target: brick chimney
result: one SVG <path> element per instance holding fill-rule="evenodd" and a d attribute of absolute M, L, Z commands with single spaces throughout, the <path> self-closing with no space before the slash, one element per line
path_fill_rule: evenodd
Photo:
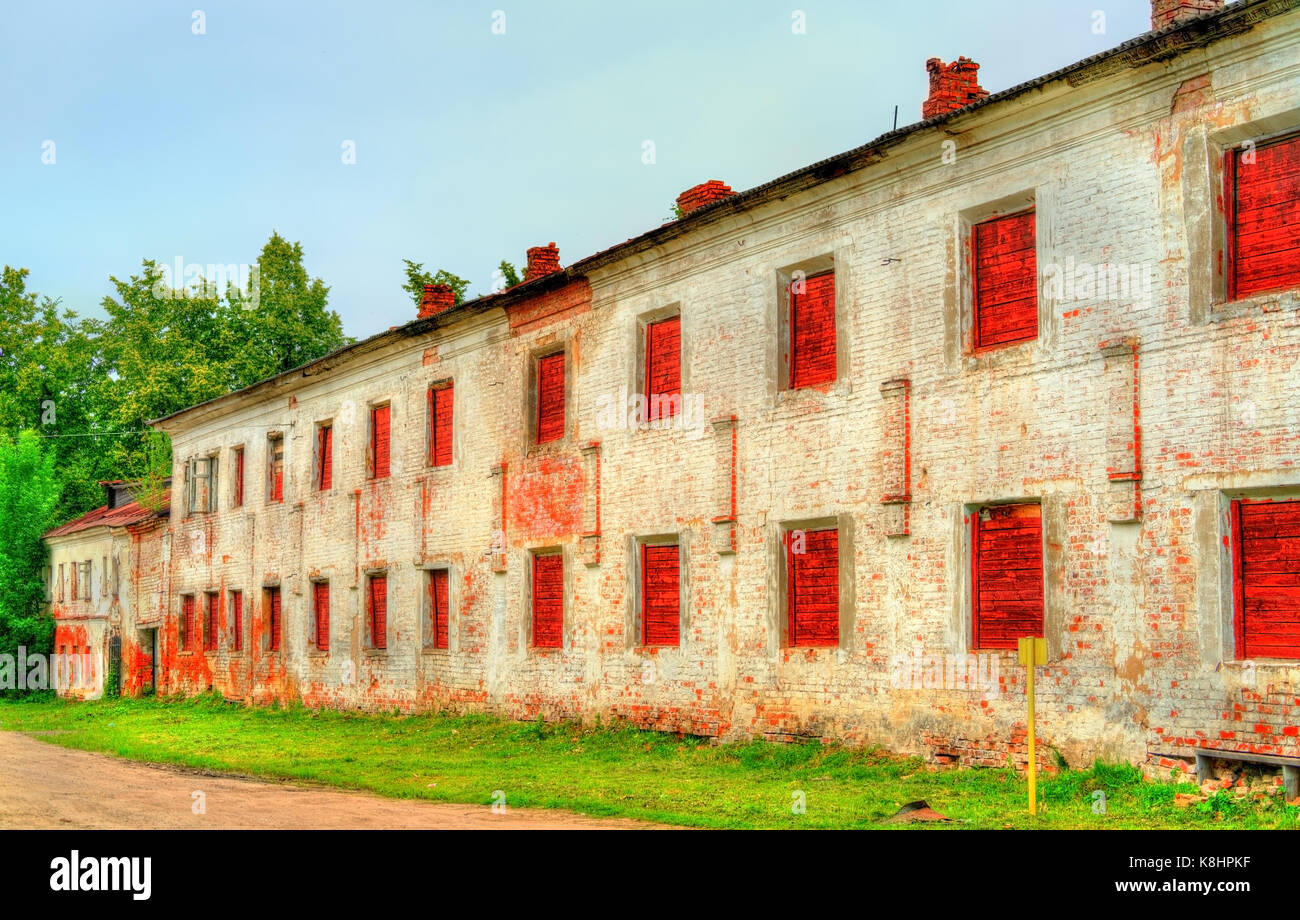
<path fill-rule="evenodd" d="M 531 247 L 526 250 L 527 264 L 524 280 L 525 282 L 554 273 L 560 270 L 558 248 L 555 242 L 550 242 L 547 246 Z"/>
<path fill-rule="evenodd" d="M 926 64 L 929 75 L 929 95 L 923 106 L 923 118 L 927 120 L 946 113 L 960 109 L 990 95 L 978 85 L 979 64 L 965 57 L 960 57 L 954 62 L 946 65 L 940 58 L 930 58 Z"/>
<path fill-rule="evenodd" d="M 1224 5 L 1224 0 L 1151 0 L 1151 22 L 1152 30 L 1160 30 L 1221 9 Z"/>
<path fill-rule="evenodd" d="M 452 288 L 446 284 L 424 284 L 422 299 L 418 313 L 418 318 L 427 318 L 439 314 L 455 305 L 455 294 Z"/>
<path fill-rule="evenodd" d="M 701 207 L 736 194 L 729 186 L 718 180 L 710 180 L 685 191 L 678 196 L 676 200 L 677 207 L 683 216 Z"/>

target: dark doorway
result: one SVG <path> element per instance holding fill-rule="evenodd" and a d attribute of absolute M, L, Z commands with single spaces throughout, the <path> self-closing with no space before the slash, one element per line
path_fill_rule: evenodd
<path fill-rule="evenodd" d="M 115 633 L 109 638 L 108 659 L 108 665 L 106 671 L 104 694 L 110 697 L 116 697 L 120 695 L 122 682 L 121 673 L 121 636 Z"/>
<path fill-rule="evenodd" d="M 139 687 L 141 695 L 153 695 L 156 691 L 157 639 L 157 629 L 145 629 L 140 631 L 142 656 L 141 665 L 142 672 L 139 676 Z"/>

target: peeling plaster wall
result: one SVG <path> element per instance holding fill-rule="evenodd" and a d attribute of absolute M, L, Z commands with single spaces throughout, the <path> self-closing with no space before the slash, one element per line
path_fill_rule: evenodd
<path fill-rule="evenodd" d="M 60 689 L 60 695 L 81 697 L 98 695 L 98 682 L 108 676 L 110 641 L 114 635 L 121 639 L 121 680 L 124 693 L 137 693 L 147 669 L 141 658 L 139 629 L 163 626 L 166 607 L 163 552 L 166 539 L 166 520 L 159 520 L 123 527 L 98 527 L 69 535 L 47 538 L 53 575 L 50 610 L 55 623 L 54 648 L 56 655 L 63 648 L 89 649 L 90 670 L 83 669 L 82 686 Z M 70 566 L 90 560 L 92 573 L 90 599 L 71 596 Z M 57 584 L 60 563 L 64 566 L 65 589 L 61 596 Z M 117 588 L 113 587 L 114 564 L 118 571 Z"/>
<path fill-rule="evenodd" d="M 1071 88 L 1059 82 L 914 135 L 883 163 L 761 206 L 596 271 L 585 284 L 390 345 L 324 373 L 168 422 L 177 462 L 172 509 L 183 509 L 183 461 L 218 451 L 223 465 L 219 513 L 172 517 L 165 675 L 170 691 L 218 690 L 233 699 L 369 709 L 477 708 L 521 718 L 620 716 L 643 726 L 725 737 L 828 737 L 976 763 L 1025 762 L 1023 672 L 1012 653 L 998 653 L 992 693 L 894 684 L 897 656 L 965 656 L 970 646 L 968 515 L 985 501 L 1042 501 L 1049 664 L 1038 677 L 1041 736 L 1075 764 L 1100 756 L 1171 762 L 1206 744 L 1296 755 L 1300 667 L 1233 663 L 1221 547 L 1226 496 L 1248 488 L 1300 495 L 1300 299 L 1295 291 L 1228 306 L 1215 300 L 1217 162 L 1223 146 L 1300 122 L 1299 15 L 1291 13 L 1172 60 Z M 1122 263 L 1151 273 L 1150 289 L 1115 299 L 1042 292 L 1037 342 L 973 354 L 965 241 L 971 220 L 1029 199 L 1036 207 L 1039 268 Z M 784 649 L 779 640 L 780 530 L 790 521 L 840 520 L 850 630 L 837 649 Z M 841 377 L 825 389 L 793 392 L 781 388 L 780 276 L 795 266 L 829 262 L 836 268 Z M 611 426 L 599 410 L 638 380 L 638 324 L 674 306 L 681 311 L 684 392 L 703 401 L 697 433 Z M 636 647 L 634 539 L 678 532 L 687 572 L 680 648 Z M 205 653 L 175 651 L 180 594 L 245 591 L 245 651 Z M 530 552 L 554 547 L 565 553 L 564 649 L 530 649 Z M 559 441 L 531 447 L 533 359 L 562 346 L 567 353 L 567 434 Z M 889 421 L 881 384 L 909 380 L 911 505 L 885 504 Z M 425 466 L 425 390 L 455 378 L 454 465 Z M 451 649 L 422 650 L 423 569 L 436 565 L 452 569 Z M 382 654 L 364 648 L 364 574 L 381 569 L 389 576 L 389 644 Z M 367 405 L 392 401 L 392 478 L 365 479 Z M 331 581 L 331 652 L 308 650 L 311 579 Z M 334 422 L 334 490 L 316 494 L 310 487 L 314 425 Z M 1112 482 L 1113 431 L 1141 424 L 1137 482 Z M 285 434 L 285 502 L 264 500 L 267 432 Z M 278 654 L 265 649 L 262 588 L 278 582 L 283 595 L 284 643 Z M 246 448 L 246 507 L 229 509 L 230 448 Z M 1133 341 L 1136 409 L 1107 395 Z"/>

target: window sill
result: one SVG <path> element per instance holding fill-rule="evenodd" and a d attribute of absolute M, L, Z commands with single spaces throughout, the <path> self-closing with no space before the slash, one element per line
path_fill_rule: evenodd
<path fill-rule="evenodd" d="M 639 420 L 634 423 L 630 424 L 624 419 L 625 430 L 636 432 L 658 431 L 669 430 L 682 427 L 685 422 L 685 413 L 680 412 L 652 419 Z"/>
<path fill-rule="evenodd" d="M 321 661 L 327 660 L 330 658 L 330 654 L 329 650 L 311 649 L 307 654 L 308 660 Z"/>
<path fill-rule="evenodd" d="M 364 648 L 364 654 L 367 658 L 382 659 L 386 659 L 388 656 L 388 648 Z"/>
<path fill-rule="evenodd" d="M 846 651 L 840 643 L 821 645 L 811 645 L 781 646 L 781 663 L 788 663 L 798 660 L 806 662 L 816 662 L 830 660 L 834 655 Z"/>
<path fill-rule="evenodd" d="M 1259 312 L 1271 312 L 1300 309 L 1300 289 L 1288 289 L 1279 291 L 1257 294 L 1231 301 L 1221 300 L 1211 303 L 1208 318 L 1210 322 L 1224 321 Z"/>
<path fill-rule="evenodd" d="M 988 367 L 995 367 L 1004 361 L 1016 361 L 1027 357 L 1031 358 L 1043 341 L 1041 333 L 1031 338 L 989 346 L 974 347 L 969 345 L 963 354 L 963 362 L 967 370 L 977 370 Z"/>
<path fill-rule="evenodd" d="M 420 653 L 425 656 L 436 657 L 450 657 L 450 648 L 423 647 Z"/>
<path fill-rule="evenodd" d="M 566 436 L 562 438 L 541 443 L 530 443 L 525 453 L 525 458 L 541 457 L 553 455 L 562 455 L 571 451 L 574 446 L 572 437 Z"/>
<path fill-rule="evenodd" d="M 1039 335 L 1033 337 L 1009 341 L 992 345 L 982 346 L 973 346 L 970 352 L 970 356 L 978 358 L 985 355 L 1003 351 L 1027 345 L 1036 344 L 1039 340 Z"/>
<path fill-rule="evenodd" d="M 679 643 L 670 645 L 649 645 L 643 644 L 637 645 L 632 648 L 632 652 L 637 655 L 656 656 L 662 653 L 679 651 L 683 646 Z"/>
<path fill-rule="evenodd" d="M 782 401 L 806 399 L 812 399 L 850 395 L 852 389 L 850 381 L 844 377 L 838 377 L 833 380 L 822 383 L 800 385 L 796 387 L 783 384 L 777 392 L 778 403 Z"/>

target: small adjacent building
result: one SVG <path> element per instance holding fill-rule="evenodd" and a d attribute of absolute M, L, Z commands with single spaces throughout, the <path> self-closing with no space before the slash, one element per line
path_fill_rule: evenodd
<path fill-rule="evenodd" d="M 119 480 L 100 483 L 106 490 L 105 504 L 44 534 L 51 553 L 46 571 L 47 597 L 55 624 L 53 668 L 59 695 L 89 698 L 99 697 L 110 680 L 117 680 L 123 692 L 150 691 L 156 684 L 157 634 L 165 619 L 165 565 L 170 497 L 170 481 L 157 509 L 140 504 L 133 485 Z"/>

